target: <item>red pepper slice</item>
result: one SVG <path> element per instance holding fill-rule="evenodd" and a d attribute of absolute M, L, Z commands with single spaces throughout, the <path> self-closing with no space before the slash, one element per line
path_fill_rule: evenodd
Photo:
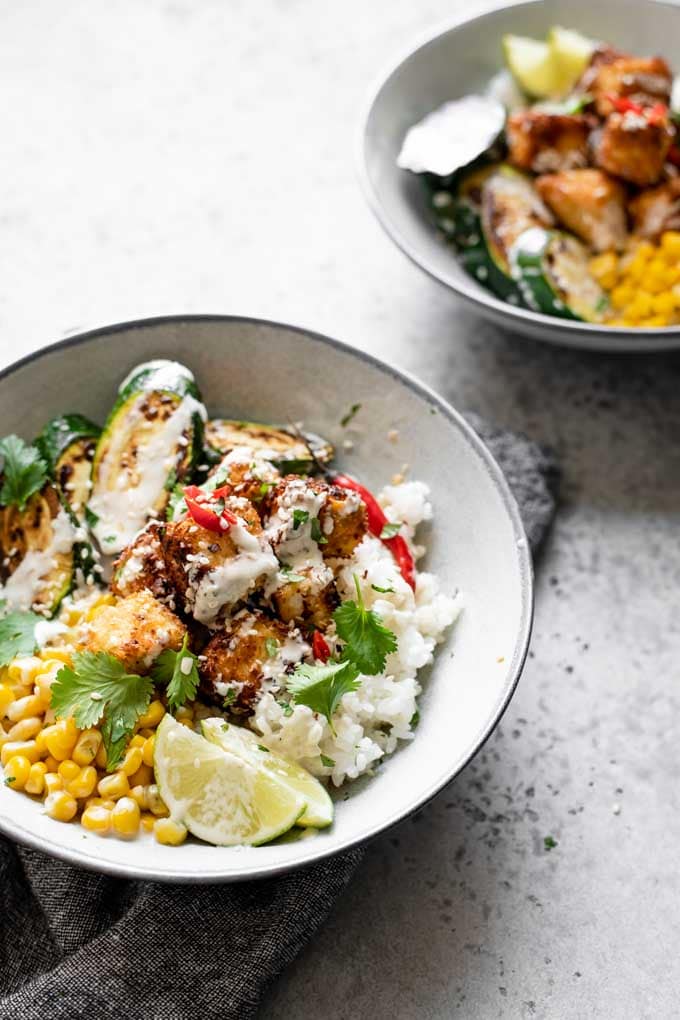
<path fill-rule="evenodd" d="M 615 94 L 608 94 L 607 98 L 613 105 L 617 112 L 624 114 L 627 112 L 633 112 L 640 115 L 644 115 L 644 108 L 639 104 L 634 102 L 626 97 L 618 96 Z"/>
<path fill-rule="evenodd" d="M 220 487 L 213 490 L 212 492 L 208 494 L 210 499 L 224 499 L 232 494 L 232 489 L 230 485 L 226 484 Z"/>
<path fill-rule="evenodd" d="M 387 517 L 374 496 L 362 485 L 348 476 L 342 475 L 337 475 L 331 480 L 339 486 L 358 493 L 366 505 L 369 531 L 375 536 L 380 538 L 384 526 L 389 523 Z M 399 534 L 390 538 L 381 538 L 383 543 L 391 552 L 403 578 L 410 587 L 415 591 L 415 565 L 413 556 L 404 537 Z"/>
<path fill-rule="evenodd" d="M 312 650 L 315 658 L 325 663 L 327 662 L 330 657 L 331 651 L 329 646 L 324 637 L 320 631 L 314 631 L 312 639 Z"/>
<path fill-rule="evenodd" d="M 195 486 L 187 486 L 182 490 L 189 514 L 196 524 L 205 529 L 221 535 L 232 526 L 238 523 L 238 519 L 234 513 L 225 507 L 219 514 L 204 503 L 198 501 L 199 497 L 206 501 L 207 495 Z"/>
<path fill-rule="evenodd" d="M 650 124 L 657 124 L 664 121 L 668 114 L 668 109 L 666 105 L 660 102 L 652 106 L 652 107 L 645 111 L 645 116 Z"/>

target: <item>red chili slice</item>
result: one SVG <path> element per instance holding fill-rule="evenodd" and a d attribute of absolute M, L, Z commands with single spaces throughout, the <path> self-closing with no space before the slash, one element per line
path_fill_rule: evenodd
<path fill-rule="evenodd" d="M 324 637 L 320 631 L 314 631 L 312 639 L 312 650 L 315 658 L 325 663 L 328 661 L 331 653 L 330 648 Z"/>
<path fill-rule="evenodd" d="M 208 495 L 195 486 L 187 486 L 182 490 L 189 514 L 196 524 L 205 529 L 218 534 L 222 534 L 232 526 L 238 524 L 238 517 L 226 507 L 219 513 L 209 507 L 205 501 Z M 198 502 L 200 496 L 204 502 Z"/>
<path fill-rule="evenodd" d="M 331 480 L 340 487 L 359 493 L 366 507 L 369 531 L 379 539 L 385 525 L 390 523 L 376 499 L 364 486 L 348 476 L 342 475 L 337 475 Z M 390 538 L 381 538 L 383 543 L 391 552 L 403 578 L 410 587 L 415 591 L 415 565 L 413 556 L 404 537 L 399 534 Z"/>

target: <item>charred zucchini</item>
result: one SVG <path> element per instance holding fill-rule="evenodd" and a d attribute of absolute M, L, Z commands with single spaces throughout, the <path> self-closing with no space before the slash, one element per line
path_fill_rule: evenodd
<path fill-rule="evenodd" d="M 519 236 L 511 252 L 513 267 L 525 304 L 533 310 L 556 317 L 594 322 L 601 321 L 603 309 L 608 305 L 606 295 L 591 275 L 588 266 L 588 251 L 582 243 L 571 235 L 560 231 L 531 228 Z"/>
<path fill-rule="evenodd" d="M 70 513 L 62 504 L 55 488 L 49 482 L 29 498 L 23 511 L 16 504 L 0 507 L 0 596 L 12 610 L 33 610 L 47 616 L 53 616 L 64 597 L 71 591 L 80 555 L 80 546 L 77 540 L 77 531 Z"/>
<path fill-rule="evenodd" d="M 315 461 L 324 464 L 330 462 L 334 455 L 333 446 L 316 434 L 306 432 L 298 434 L 285 427 L 224 419 L 212 419 L 206 424 L 205 433 L 206 444 L 223 456 L 238 447 L 247 447 L 270 462 L 283 474 L 304 474 L 314 471 Z"/>
<path fill-rule="evenodd" d="M 86 505 L 89 495 L 91 468 L 97 441 L 101 433 L 101 428 L 86 418 L 78 414 L 67 414 L 51 420 L 43 429 L 35 443 L 47 465 L 51 475 L 59 491 L 68 502 L 79 520 L 83 519 Z"/>
<path fill-rule="evenodd" d="M 120 386 L 118 399 L 105 425 L 96 448 L 92 468 L 92 491 L 87 510 L 87 521 L 105 554 L 120 553 L 148 520 L 163 516 L 173 487 L 178 483 L 188 481 L 203 448 L 203 424 L 207 416 L 192 374 L 187 368 L 174 362 L 159 360 L 144 364 L 133 370 Z"/>

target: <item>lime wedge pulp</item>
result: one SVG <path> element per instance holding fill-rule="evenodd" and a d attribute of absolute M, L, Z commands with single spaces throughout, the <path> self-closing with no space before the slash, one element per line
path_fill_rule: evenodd
<path fill-rule="evenodd" d="M 183 822 L 193 835 L 215 845 L 261 845 L 288 831 L 307 807 L 303 796 L 264 769 L 256 767 L 196 733 L 167 714 L 155 733 L 154 768 L 160 794 L 174 820 Z"/>
<path fill-rule="evenodd" d="M 225 723 L 222 718 L 212 718 L 202 721 L 202 732 L 207 739 L 256 768 L 264 769 L 269 775 L 274 776 L 283 784 L 304 798 L 307 807 L 296 823 L 300 826 L 320 828 L 329 826 L 333 819 L 333 803 L 323 785 L 306 770 L 296 763 L 287 760 L 264 747 L 255 733 L 243 727 Z"/>
<path fill-rule="evenodd" d="M 548 35 L 548 43 L 560 77 L 562 90 L 566 92 L 574 86 L 585 70 L 597 45 L 595 41 L 573 30 L 555 26 L 550 31 Z"/>

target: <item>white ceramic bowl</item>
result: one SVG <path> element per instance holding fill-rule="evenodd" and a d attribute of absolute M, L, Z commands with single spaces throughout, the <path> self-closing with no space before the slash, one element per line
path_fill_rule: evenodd
<path fill-rule="evenodd" d="M 407 129 L 445 101 L 483 90 L 491 78 L 503 65 L 501 39 L 506 32 L 543 38 L 551 26 L 561 24 L 639 55 L 663 54 L 679 73 L 675 42 L 680 35 L 680 8 L 675 4 L 629 0 L 536 0 L 515 5 L 506 3 L 481 15 L 462 19 L 422 41 L 383 76 L 372 93 L 366 115 L 362 120 L 359 147 L 359 169 L 367 200 L 387 233 L 418 266 L 475 306 L 483 316 L 517 333 L 550 342 L 594 350 L 645 351 L 680 349 L 680 326 L 649 330 L 617 328 L 561 319 L 515 307 L 500 300 L 463 270 L 452 247 L 439 238 L 426 209 L 424 187 L 419 177 L 396 167 L 396 159 Z"/>
<path fill-rule="evenodd" d="M 495 462 L 474 432 L 453 409 L 416 381 L 348 346 L 299 328 L 243 318 L 185 317 L 149 320 L 109 327 L 63 341 L 15 364 L 0 374 L 0 436 L 15 431 L 30 440 L 49 417 L 64 411 L 80 411 L 101 423 L 113 403 L 117 385 L 133 365 L 153 357 L 169 357 L 185 363 L 194 371 L 210 412 L 242 419 L 273 421 L 304 420 L 308 427 L 338 443 L 338 463 L 377 490 L 407 461 L 416 477 L 430 484 L 436 514 L 426 538 L 429 548 L 427 566 L 438 574 L 445 588 L 464 592 L 465 610 L 426 676 L 417 738 L 397 752 L 372 779 L 343 788 L 333 827 L 310 839 L 255 848 L 217 848 L 191 841 L 178 848 L 161 847 L 147 837 L 129 843 L 86 833 L 80 826 L 52 821 L 41 812 L 41 804 L 0 784 L 0 829 L 13 839 L 82 866 L 116 875 L 182 882 L 232 881 L 284 872 L 367 840 L 419 808 L 460 771 L 490 733 L 512 695 L 526 655 L 532 616 L 532 579 L 530 557 L 517 507 Z M 363 405 L 352 432 L 356 449 L 343 455 L 341 417 L 355 401 Z M 399 429 L 399 443 L 388 441 L 388 430 Z"/>

